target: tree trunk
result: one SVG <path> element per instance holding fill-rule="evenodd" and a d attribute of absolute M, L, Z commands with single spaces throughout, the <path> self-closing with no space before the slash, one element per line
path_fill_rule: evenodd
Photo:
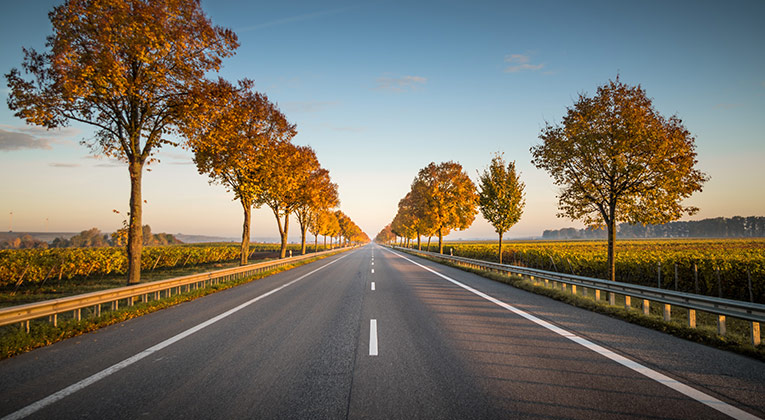
<path fill-rule="evenodd" d="M 421 234 L 417 233 L 417 243 L 418 251 L 421 251 L 421 240 L 420 235 Z"/>
<path fill-rule="evenodd" d="M 615 281 L 615 237 L 616 233 L 615 212 L 615 205 L 611 205 L 609 210 L 610 214 L 607 222 L 608 238 L 608 246 L 607 244 L 608 252 L 607 262 L 608 268 L 608 277 L 610 281 Z"/>
<path fill-rule="evenodd" d="M 499 264 L 502 264 L 502 233 L 500 233 L 499 236 Z"/>
<path fill-rule="evenodd" d="M 430 252 L 431 236 L 428 236 L 427 249 L 428 252 Z"/>
<path fill-rule="evenodd" d="M 439 228 L 438 230 L 439 246 L 439 254 L 443 254 L 443 241 L 442 228 Z"/>
<path fill-rule="evenodd" d="M 324 243 L 324 249 L 326 252 L 327 248 L 326 239 L 327 239 L 326 235 L 323 235 Z"/>
<path fill-rule="evenodd" d="M 241 247 L 240 262 L 240 266 L 244 266 L 248 263 L 250 236 L 251 206 L 248 200 L 240 199 L 243 208 L 244 214 L 243 227 Z"/>
<path fill-rule="evenodd" d="M 307 224 L 301 225 L 301 255 L 305 255 L 306 253 L 306 237 L 307 225 L 305 225 Z"/>
<path fill-rule="evenodd" d="M 130 210 L 128 233 L 127 254 L 128 263 L 127 280 L 128 285 L 140 283 L 141 267 L 141 255 L 143 243 L 142 216 L 142 199 L 141 190 L 142 170 L 143 162 L 129 162 L 129 168 L 131 187 L 131 192 L 129 204 Z"/>
<path fill-rule="evenodd" d="M 318 252 L 318 234 L 316 234 L 315 237 L 315 246 L 314 253 Z"/>
<path fill-rule="evenodd" d="M 286 214 L 285 217 L 283 229 L 281 233 L 281 243 L 280 258 L 285 258 L 286 256 L 287 242 L 288 234 L 289 218 L 289 214 Z"/>

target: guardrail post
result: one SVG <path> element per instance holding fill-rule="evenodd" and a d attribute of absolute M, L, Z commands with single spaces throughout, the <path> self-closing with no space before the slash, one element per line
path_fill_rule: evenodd
<path fill-rule="evenodd" d="M 609 292 L 609 304 L 611 305 L 615 305 L 615 300 L 616 294 L 613 292 Z"/>
<path fill-rule="evenodd" d="M 573 285 L 572 283 L 571 287 L 571 291 L 573 295 L 576 295 L 577 293 L 577 289 L 576 285 Z"/>
<path fill-rule="evenodd" d="M 119 302 L 116 300 L 111 303 L 111 310 L 114 311 L 119 309 Z"/>
<path fill-rule="evenodd" d="M 752 322 L 751 325 L 751 342 L 754 347 L 759 346 L 761 342 L 760 326 L 759 322 Z"/>
<path fill-rule="evenodd" d="M 669 322 L 671 319 L 671 305 L 669 304 L 664 304 L 663 307 L 663 317 L 664 321 Z"/>
<path fill-rule="evenodd" d="M 588 288 L 584 287 L 582 289 L 582 293 L 583 297 L 588 297 Z"/>
<path fill-rule="evenodd" d="M 95 315 L 96 317 L 100 317 L 101 313 L 101 304 L 97 304 L 95 308 Z"/>
<path fill-rule="evenodd" d="M 598 289 L 594 289 L 595 296 L 595 300 L 598 301 L 602 300 L 601 299 L 601 291 Z"/>
<path fill-rule="evenodd" d="M 631 296 L 625 295 L 625 304 L 624 302 L 625 309 L 630 310 L 631 308 Z"/>
<path fill-rule="evenodd" d="M 696 328 L 696 311 L 693 309 L 688 309 L 688 326 L 691 328 Z"/>
<path fill-rule="evenodd" d="M 80 321 L 81 319 L 81 308 L 74 310 L 74 318 L 76 321 Z"/>
<path fill-rule="evenodd" d="M 134 296 L 133 298 L 132 296 L 127 298 L 127 306 L 133 306 L 134 302 Z"/>
<path fill-rule="evenodd" d="M 717 318 L 717 329 L 718 335 L 724 336 L 726 333 L 726 319 L 725 315 L 718 315 Z"/>
<path fill-rule="evenodd" d="M 642 305 L 643 310 L 643 314 L 647 316 L 648 315 L 650 314 L 650 300 L 644 299 Z"/>
<path fill-rule="evenodd" d="M 30 331 L 30 321 L 28 320 L 22 323 L 24 329 L 26 333 L 29 333 Z"/>
<path fill-rule="evenodd" d="M 53 314 L 51 317 L 51 321 L 54 327 L 57 327 L 57 314 Z"/>

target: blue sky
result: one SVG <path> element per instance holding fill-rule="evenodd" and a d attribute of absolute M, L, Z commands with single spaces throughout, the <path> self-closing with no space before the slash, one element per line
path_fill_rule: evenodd
<path fill-rule="evenodd" d="M 539 236 L 543 229 L 582 225 L 556 216 L 557 190 L 546 173 L 531 166 L 529 148 L 539 142 L 538 135 L 545 121 L 558 122 L 580 93 L 591 93 L 618 74 L 625 83 L 642 85 L 662 115 L 677 114 L 696 138 L 699 166 L 712 179 L 687 202 L 702 209 L 694 218 L 765 215 L 765 191 L 759 185 L 765 177 L 765 38 L 765 1 L 523 2 L 298 2 L 202 1 L 202 5 L 214 24 L 234 29 L 242 43 L 235 56 L 225 61 L 221 75 L 231 80 L 249 78 L 299 126 L 295 143 L 311 145 L 340 188 L 341 208 L 372 237 L 395 216 L 397 201 L 406 194 L 417 171 L 432 161 L 458 160 L 474 180 L 498 150 L 517 163 L 528 189 L 525 215 L 506 237 Z M 16 231 L 77 231 L 93 227 L 113 232 L 123 220 L 111 210 L 127 211 L 128 179 L 126 168 L 110 161 L 93 159 L 79 141 L 90 136 L 91 128 L 77 124 L 53 134 L 25 125 L 4 106 L 8 91 L 3 79 L 0 110 L 0 216 Z M 187 151 L 166 147 L 144 178 L 144 221 L 157 231 L 237 237 L 241 230 L 241 209 L 223 187 L 210 185 L 195 169 Z M 46 13 L 58 2 L 38 1 L 3 6 L 0 29 L 0 70 L 4 73 L 22 63 L 21 46 L 41 49 L 50 28 Z M 253 237 L 276 237 L 275 221 L 269 210 L 255 211 Z M 469 230 L 451 234 L 451 238 L 494 238 L 493 229 L 479 217 Z"/>

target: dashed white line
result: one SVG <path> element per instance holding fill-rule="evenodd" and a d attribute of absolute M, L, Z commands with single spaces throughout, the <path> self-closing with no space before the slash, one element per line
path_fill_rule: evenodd
<path fill-rule="evenodd" d="M 348 256 L 347 254 L 335 260 L 313 270 L 283 285 L 256 297 L 193 327 L 186 330 L 155 345 L 139 353 L 113 365 L 80 381 L 23 408 L 4 417 L 0 420 L 21 419 L 82 389 L 143 359 L 225 318 L 245 308 L 258 301 L 287 287 Z M 376 324 L 375 327 L 375 356 L 377 351 L 376 340 Z M 370 353 L 372 347 L 370 342 Z"/>
<path fill-rule="evenodd" d="M 674 379 L 603 347 L 564 329 L 559 327 L 477 290 L 393 251 L 387 251 L 416 265 L 468 291 L 543 327 L 589 349 L 607 358 L 693 399 L 731 417 L 738 419 L 760 419 L 755 416 Z"/>
<path fill-rule="evenodd" d="M 371 282 L 371 290 L 374 291 L 375 291 L 375 282 Z"/>
<path fill-rule="evenodd" d="M 374 272 L 374 269 L 371 269 L 371 273 L 374 274 L 375 270 Z"/>
<path fill-rule="evenodd" d="M 377 356 L 378 354 L 377 328 L 377 319 L 370 319 L 370 328 L 369 351 L 369 356 Z"/>

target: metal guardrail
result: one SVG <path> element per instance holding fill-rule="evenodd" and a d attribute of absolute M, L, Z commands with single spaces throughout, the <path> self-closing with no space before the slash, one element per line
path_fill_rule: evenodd
<path fill-rule="evenodd" d="M 600 292 L 607 292 L 610 304 L 615 306 L 615 298 L 617 294 L 625 297 L 625 308 L 632 309 L 632 298 L 641 299 L 644 314 L 648 315 L 651 301 L 663 304 L 663 317 L 666 322 L 670 320 L 672 304 L 688 310 L 687 324 L 692 328 L 696 328 L 696 311 L 701 311 L 717 315 L 718 334 L 725 335 L 726 331 L 725 317 L 729 316 L 751 322 L 751 343 L 756 346 L 761 343 L 760 330 L 760 323 L 765 321 L 765 305 L 754 303 L 662 289 L 651 287 L 567 274 L 497 263 L 398 247 L 393 248 L 411 253 L 449 261 L 457 265 L 473 268 L 507 273 L 527 278 L 537 284 L 542 280 L 547 286 L 551 281 L 554 289 L 559 282 L 563 292 L 568 287 L 573 294 L 577 294 L 577 287 L 581 287 L 583 294 L 587 296 L 587 289 L 594 290 L 595 300 L 600 300 Z"/>
<path fill-rule="evenodd" d="M 0 309 L 0 326 L 21 323 L 29 332 L 29 321 L 47 316 L 55 326 L 58 321 L 58 315 L 71 312 L 74 319 L 81 320 L 83 309 L 91 309 L 90 313 L 95 316 L 100 316 L 103 305 L 108 304 L 112 310 L 118 309 L 120 301 L 125 301 L 128 306 L 133 305 L 137 297 L 144 302 L 172 296 L 184 292 L 228 281 L 239 279 L 304 260 L 316 257 L 345 251 L 350 248 L 341 248 L 271 261 L 209 272 L 196 274 L 164 280 L 111 289 L 79 295 L 21 305 Z"/>

